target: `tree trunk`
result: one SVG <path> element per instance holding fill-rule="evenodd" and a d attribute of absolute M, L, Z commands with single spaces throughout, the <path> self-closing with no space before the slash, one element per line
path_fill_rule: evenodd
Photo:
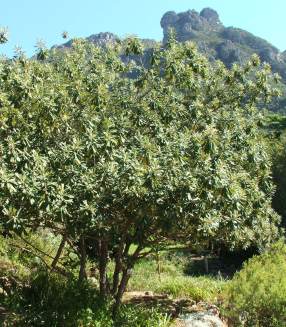
<path fill-rule="evenodd" d="M 132 271 L 131 267 L 129 268 L 124 270 L 122 276 L 120 284 L 117 292 L 115 298 L 115 302 L 113 308 L 113 319 L 117 315 L 119 308 L 121 304 L 122 298 L 127 286 L 127 285 L 132 273 Z"/>
<path fill-rule="evenodd" d="M 55 258 L 54 258 L 52 263 L 51 266 L 51 272 L 53 272 L 56 268 L 56 266 L 59 260 L 65 245 L 67 238 L 67 236 L 65 235 L 63 235 L 62 240 L 57 251 Z"/>
<path fill-rule="evenodd" d="M 136 261 L 138 258 L 141 248 L 142 250 L 141 246 L 138 246 L 133 255 L 128 257 L 128 254 L 127 257 L 127 263 L 122 275 L 121 281 L 117 292 L 115 296 L 115 302 L 113 308 L 113 318 L 115 318 L 117 314 L 120 307 L 123 295 L 127 287 L 127 285 L 132 273 L 132 270 Z M 124 253 L 126 253 L 126 249 L 125 247 Z"/>
<path fill-rule="evenodd" d="M 79 277 L 79 281 L 80 283 L 87 279 L 86 268 L 86 252 L 84 236 L 81 236 L 80 239 L 79 249 L 80 251 L 80 266 Z"/>
<path fill-rule="evenodd" d="M 109 290 L 108 289 L 107 269 L 108 259 L 108 248 L 106 240 L 101 240 L 99 243 L 100 249 L 99 247 L 100 253 L 99 263 L 100 283 L 100 295 L 102 299 L 105 299 Z"/>
<path fill-rule="evenodd" d="M 120 273 L 122 270 L 122 262 L 123 248 L 124 244 L 123 241 L 121 241 L 115 253 L 115 267 L 113 276 L 112 293 L 114 295 L 116 294 L 118 290 Z"/>

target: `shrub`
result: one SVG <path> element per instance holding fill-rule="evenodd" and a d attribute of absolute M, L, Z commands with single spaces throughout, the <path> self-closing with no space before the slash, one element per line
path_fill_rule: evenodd
<path fill-rule="evenodd" d="M 279 327 L 286 326 L 286 246 L 282 243 L 278 243 L 270 249 L 270 250 L 259 256 L 254 257 L 247 262 L 241 271 L 237 273 L 233 279 L 228 285 L 225 290 L 225 294 L 226 300 L 224 306 L 226 316 L 230 319 L 235 326 L 248 326 Z"/>
<path fill-rule="evenodd" d="M 6 302 L 6 306 L 13 314 L 8 317 L 5 322 L 6 326 L 13 326 L 22 327 L 26 326 L 61 327 L 132 327 L 151 327 L 155 326 L 162 327 L 167 327 L 169 323 L 168 317 L 155 308 L 151 309 L 131 306 L 122 306 L 121 310 L 119 311 L 115 321 L 112 318 L 112 302 L 108 301 L 104 302 L 99 299 L 98 290 L 87 282 L 78 284 L 77 280 L 65 278 L 57 274 L 50 274 L 44 271 L 41 271 L 34 274 L 31 278 L 29 286 L 24 287 L 16 293 L 12 294 Z"/>
<path fill-rule="evenodd" d="M 65 326 L 70 327 L 77 326 L 74 322 L 81 318 L 81 314 L 88 308 L 100 308 L 100 304 L 98 300 L 97 291 L 90 287 L 88 283 L 83 284 L 79 284 L 74 280 L 65 278 L 56 274 L 49 274 L 45 271 L 36 272 L 31 277 L 29 284 L 22 288 L 10 298 L 10 308 L 20 316 L 18 326 L 49 326 L 53 327 L 60 326 Z"/>

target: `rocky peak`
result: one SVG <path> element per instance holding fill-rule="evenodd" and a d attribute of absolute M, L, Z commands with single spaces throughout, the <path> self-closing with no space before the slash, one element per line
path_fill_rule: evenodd
<path fill-rule="evenodd" d="M 217 31 L 222 28 L 222 24 L 220 21 L 218 13 L 214 10 L 210 8 L 205 8 L 199 13 L 194 10 L 189 10 L 178 14 L 173 11 L 169 11 L 162 17 L 161 22 L 161 27 L 163 28 L 164 36 L 164 40 L 165 42 L 171 27 L 176 33 L 179 41 L 184 41 L 189 39 L 201 31 L 205 32 L 210 31 Z"/>
<path fill-rule="evenodd" d="M 99 46 L 103 46 L 109 43 L 115 43 L 119 38 L 115 34 L 108 32 L 102 32 L 100 33 L 91 35 L 86 39 L 89 41 Z"/>
<path fill-rule="evenodd" d="M 210 24 L 215 25 L 221 24 L 218 13 L 214 10 L 210 8 L 205 8 L 200 12 L 200 16 L 206 19 Z"/>
<path fill-rule="evenodd" d="M 119 39 L 118 36 L 112 33 L 108 32 L 100 32 L 102 33 L 94 34 L 93 34 L 86 38 L 89 42 L 96 44 L 94 45 L 102 46 L 106 46 L 107 44 L 114 43 Z M 54 46 L 53 48 L 62 49 L 66 48 L 70 48 L 72 46 L 74 39 L 72 39 L 67 42 L 63 44 L 58 46 Z"/>

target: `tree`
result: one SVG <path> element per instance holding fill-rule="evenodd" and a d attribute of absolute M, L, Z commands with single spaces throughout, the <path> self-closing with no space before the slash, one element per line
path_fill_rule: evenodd
<path fill-rule="evenodd" d="M 139 64 L 143 49 L 138 40 L 131 39 L 101 48 L 77 40 L 70 51 L 51 51 L 35 60 L 28 60 L 21 56 L 12 62 L 2 61 L 0 69 L 0 102 L 1 106 L 0 125 L 0 204 L 2 213 L 1 224 L 22 234 L 28 228 L 50 228 L 78 246 L 81 259 L 80 280 L 85 278 L 85 262 L 87 254 L 98 260 L 100 276 L 100 293 L 104 297 L 111 293 L 116 301 L 115 313 L 119 305 L 135 262 L 149 253 L 146 249 L 165 245 L 173 241 L 193 242 L 218 241 L 232 247 L 247 247 L 253 244 L 263 246 L 277 237 L 279 218 L 270 207 L 272 191 L 269 162 L 263 141 L 257 127 L 261 118 L 254 106 L 259 100 L 269 98 L 277 92 L 267 84 L 272 80 L 269 66 L 260 67 L 259 59 L 255 56 L 243 67 L 234 66 L 229 71 L 219 61 L 212 65 L 198 52 L 192 43 L 179 44 L 171 38 L 164 48 L 154 49 L 147 68 Z M 114 261 L 113 279 L 108 279 L 108 261 Z"/>
<path fill-rule="evenodd" d="M 265 137 L 268 143 L 269 152 L 271 156 L 272 160 L 272 172 L 273 180 L 275 187 L 275 192 L 272 201 L 272 206 L 275 210 L 282 218 L 282 225 L 285 229 L 286 223 L 286 205 L 285 201 L 286 173 L 285 161 L 286 157 L 285 145 L 286 143 L 285 135 L 286 123 L 286 117 L 280 114 L 266 113 L 265 117 L 264 126 Z"/>

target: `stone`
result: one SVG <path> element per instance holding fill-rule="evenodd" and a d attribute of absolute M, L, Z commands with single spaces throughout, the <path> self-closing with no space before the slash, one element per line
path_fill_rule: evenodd
<path fill-rule="evenodd" d="M 180 322 L 184 323 L 185 327 L 225 327 L 225 325 L 220 318 L 211 311 L 201 311 L 203 312 L 198 312 L 187 314 L 183 316 L 180 317 Z"/>

